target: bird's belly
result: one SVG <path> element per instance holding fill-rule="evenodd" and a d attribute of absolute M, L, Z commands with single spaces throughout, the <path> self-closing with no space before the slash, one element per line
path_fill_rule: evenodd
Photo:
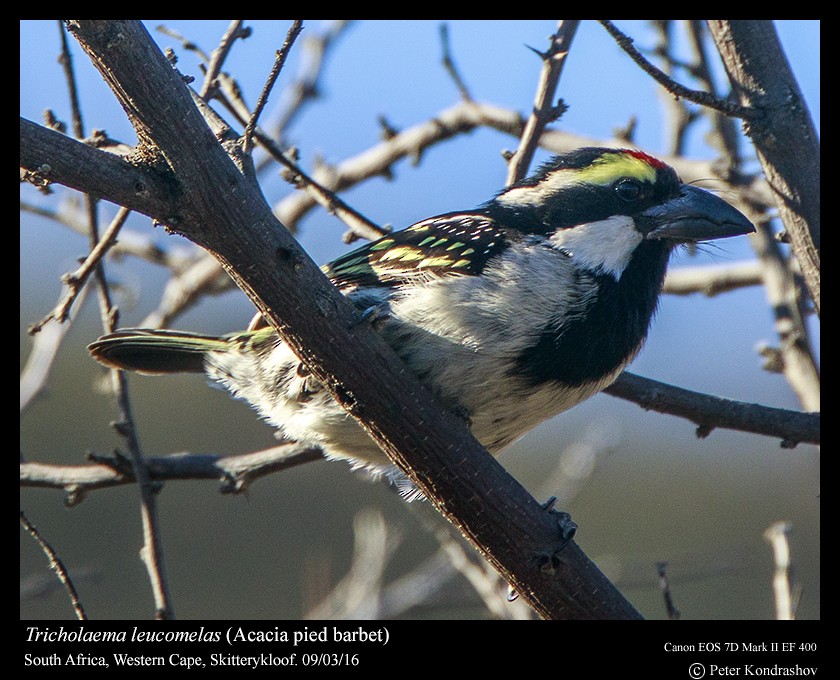
<path fill-rule="evenodd" d="M 471 417 L 471 430 L 482 445 L 495 455 L 538 425 L 554 416 L 563 412 L 592 396 L 602 389 L 602 385 L 593 383 L 571 387 L 555 383 L 547 383 L 539 388 L 524 392 L 514 383 L 509 392 L 486 404 L 476 407 Z"/>
<path fill-rule="evenodd" d="M 446 362 L 431 360 L 418 367 L 416 357 L 408 364 L 434 392 L 444 407 L 463 419 L 477 439 L 494 455 L 544 421 L 572 407 L 595 394 L 613 380 L 613 375 L 597 383 L 569 386 L 551 382 L 535 387 L 517 376 L 506 376 L 498 370 L 496 363 L 483 361 L 469 350 L 454 360 L 449 348 Z M 297 405 L 293 414 L 284 413 L 284 431 L 292 438 L 315 435 L 330 457 L 347 459 L 355 465 L 378 469 L 390 465 L 390 461 L 359 424 L 323 393 L 322 397 L 313 403 Z"/>

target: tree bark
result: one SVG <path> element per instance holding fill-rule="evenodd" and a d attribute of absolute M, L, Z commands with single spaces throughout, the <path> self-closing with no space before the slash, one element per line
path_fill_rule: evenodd
<path fill-rule="evenodd" d="M 820 310 L 820 144 L 809 112 L 783 50 L 772 20 L 710 20 L 708 24 L 735 92 L 741 104 L 748 106 L 752 112 L 745 124 L 745 131 L 754 144 L 768 182 L 775 196 L 779 212 L 818 315 Z"/>

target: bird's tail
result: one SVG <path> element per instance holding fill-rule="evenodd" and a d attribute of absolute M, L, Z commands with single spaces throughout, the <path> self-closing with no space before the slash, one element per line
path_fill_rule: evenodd
<path fill-rule="evenodd" d="M 152 375 L 185 372 L 203 372 L 205 367 L 205 355 L 212 351 L 223 351 L 229 348 L 230 337 L 211 336 L 168 330 L 132 329 L 123 329 L 100 338 L 88 346 L 88 350 L 97 361 L 108 367 L 129 370 Z"/>

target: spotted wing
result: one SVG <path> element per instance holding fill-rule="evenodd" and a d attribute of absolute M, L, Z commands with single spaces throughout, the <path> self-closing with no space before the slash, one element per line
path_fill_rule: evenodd
<path fill-rule="evenodd" d="M 404 230 L 391 234 L 340 257 L 322 268 L 335 285 L 341 289 L 364 287 L 393 287 L 420 279 L 451 275 L 478 275 L 490 259 L 508 247 L 508 239 L 504 230 L 500 228 L 492 218 L 479 213 L 451 213 L 422 221 Z"/>

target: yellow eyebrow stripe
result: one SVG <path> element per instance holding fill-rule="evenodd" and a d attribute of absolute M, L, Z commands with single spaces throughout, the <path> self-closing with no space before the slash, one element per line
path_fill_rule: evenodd
<path fill-rule="evenodd" d="M 653 183 L 656 179 L 656 169 L 643 160 L 627 154 L 605 154 L 605 155 L 594 162 L 588 167 L 574 171 L 575 180 L 595 184 L 607 185 L 622 177 L 631 177 L 641 181 Z"/>

